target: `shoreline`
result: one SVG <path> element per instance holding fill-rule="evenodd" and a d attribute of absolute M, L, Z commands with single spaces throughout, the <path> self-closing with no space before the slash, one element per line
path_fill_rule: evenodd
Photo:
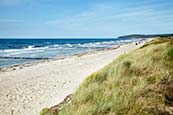
<path fill-rule="evenodd" d="M 40 60 L 36 60 L 29 62 L 17 64 L 1 67 L 0 68 L 0 72 L 5 72 L 12 71 L 18 69 L 23 69 L 23 67 L 28 67 L 41 63 L 52 61 L 62 60 L 68 58 L 76 57 L 80 57 L 86 55 L 93 54 L 104 51 L 113 50 L 117 49 L 123 45 L 118 45 L 116 46 L 118 47 L 108 48 L 101 49 L 89 51 L 76 54 L 75 54 L 64 56 L 49 58 Z M 124 45 L 126 44 L 122 44 Z"/>
<path fill-rule="evenodd" d="M 8 65 L 0 66 L 0 72 L 6 72 L 14 70 L 12 69 L 16 70 L 16 68 L 29 67 L 34 65 L 37 64 L 49 61 L 61 60 L 62 59 L 69 58 L 75 56 L 80 56 L 89 54 L 96 53 L 102 51 L 109 50 L 113 50 L 118 48 L 124 45 L 131 44 L 139 42 L 139 45 L 141 40 L 139 40 L 135 42 L 131 42 L 122 44 L 115 44 L 116 47 L 108 48 L 99 49 L 88 51 L 75 54 L 72 54 L 64 56 L 57 57 L 47 58 L 44 59 L 38 58 L 38 61 L 37 59 L 29 62 L 25 62 L 16 64 Z M 21 58 L 26 59 L 30 59 L 27 57 L 20 57 L 22 58 L 18 57 L 13 57 L 11 58 L 17 59 L 23 59 Z M 154 38 L 145 38 L 142 42 L 148 41 Z M 12 57 L 8 57 L 10 58 Z"/>
<path fill-rule="evenodd" d="M 83 54 L 82 55 L 68 56 L 66 58 L 58 60 L 53 60 L 39 61 L 39 63 L 35 63 L 27 66 L 20 69 L 20 66 L 17 66 L 15 70 L 11 70 L 4 72 L 0 71 L 0 113 L 7 115 L 38 115 L 43 108 L 50 107 L 59 103 L 68 95 L 74 92 L 79 86 L 87 76 L 97 71 L 105 66 L 111 62 L 120 55 L 126 53 L 135 49 L 139 48 L 143 43 L 136 45 L 133 43 L 123 45 L 116 49 L 106 50 Z"/>

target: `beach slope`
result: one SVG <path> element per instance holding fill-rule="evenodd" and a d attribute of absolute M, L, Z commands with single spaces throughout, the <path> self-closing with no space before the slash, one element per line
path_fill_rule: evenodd
<path fill-rule="evenodd" d="M 147 43 L 141 47 L 126 54 L 120 56 L 111 63 L 106 66 L 102 69 L 94 73 L 85 79 L 80 86 L 67 102 L 63 103 L 59 109 L 55 106 L 49 109 L 44 109 L 41 113 L 41 115 L 50 115 L 50 113 L 54 113 L 60 115 L 173 115 L 173 40 L 172 36 L 167 38 L 161 38 L 153 40 Z"/>
<path fill-rule="evenodd" d="M 50 107 L 60 102 L 68 95 L 74 92 L 76 89 L 85 78 L 92 73 L 102 68 L 106 65 L 111 62 L 118 56 L 140 47 L 140 45 L 130 44 L 126 44 L 117 49 L 99 51 L 94 53 L 88 53 L 84 55 L 69 56 L 64 59 L 56 60 L 50 60 L 37 63 L 30 64 L 29 66 L 20 65 L 18 66 L 5 69 L 2 69 L 0 73 L 0 113 L 3 115 L 38 115 L 41 110 L 46 107 Z"/>

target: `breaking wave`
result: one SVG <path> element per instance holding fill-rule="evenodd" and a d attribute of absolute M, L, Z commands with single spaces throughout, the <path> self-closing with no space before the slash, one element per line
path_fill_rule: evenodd
<path fill-rule="evenodd" d="M 20 49 L 10 49 L 0 50 L 0 55 L 3 56 L 20 56 L 24 55 L 31 56 L 34 54 L 34 56 L 38 57 L 41 56 L 48 54 L 50 53 L 48 52 L 54 52 L 55 54 L 58 53 L 63 53 L 62 49 L 63 50 L 75 50 L 73 49 L 78 50 L 91 49 L 108 48 L 114 47 L 118 44 L 122 44 L 124 43 L 133 42 L 137 40 L 135 39 L 130 40 L 126 39 L 128 40 L 116 40 L 118 41 L 114 40 L 110 41 L 94 42 L 85 43 L 69 44 L 70 43 L 66 44 L 58 44 L 48 45 L 43 47 L 40 45 L 29 45 Z M 35 54 L 38 53 L 38 55 Z"/>

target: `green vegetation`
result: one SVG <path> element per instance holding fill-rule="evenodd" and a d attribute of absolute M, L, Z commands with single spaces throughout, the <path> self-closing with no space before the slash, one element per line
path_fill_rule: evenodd
<path fill-rule="evenodd" d="M 173 112 L 173 39 L 160 38 L 147 43 L 142 47 L 127 54 L 122 55 L 111 63 L 99 71 L 91 75 L 84 81 L 73 95 L 70 103 L 64 104 L 63 108 L 53 114 L 62 115 L 171 115 Z M 47 109 L 43 111 L 41 115 L 51 115 L 51 109 Z"/>
<path fill-rule="evenodd" d="M 173 57 L 173 48 L 172 46 L 169 50 L 168 54 L 172 59 Z"/>
<path fill-rule="evenodd" d="M 52 112 L 51 112 L 49 108 L 46 108 L 42 110 L 40 114 L 41 115 L 50 115 L 54 113 Z"/>
<path fill-rule="evenodd" d="M 168 37 L 173 36 L 173 34 L 147 34 L 149 35 L 145 34 L 132 34 L 130 35 L 120 36 L 117 38 L 130 38 L 128 39 L 133 38 L 150 38 L 163 37 Z"/>

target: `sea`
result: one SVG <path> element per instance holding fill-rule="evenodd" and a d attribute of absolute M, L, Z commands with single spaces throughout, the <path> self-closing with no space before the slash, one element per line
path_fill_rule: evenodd
<path fill-rule="evenodd" d="M 91 51 L 104 49 L 107 48 L 112 48 L 118 45 L 124 44 L 137 41 L 140 39 L 119 38 L 92 38 L 94 39 L 78 38 L 74 39 L 74 38 L 63 39 L 57 38 L 58 39 L 44 38 L 34 38 L 36 39 L 30 38 L 25 39 L 19 38 L 12 39 L 2 38 L 0 40 L 0 68 L 10 66 L 27 63 L 33 62 L 34 61 L 47 59 L 54 58 L 60 58 L 66 56 L 83 53 Z"/>

